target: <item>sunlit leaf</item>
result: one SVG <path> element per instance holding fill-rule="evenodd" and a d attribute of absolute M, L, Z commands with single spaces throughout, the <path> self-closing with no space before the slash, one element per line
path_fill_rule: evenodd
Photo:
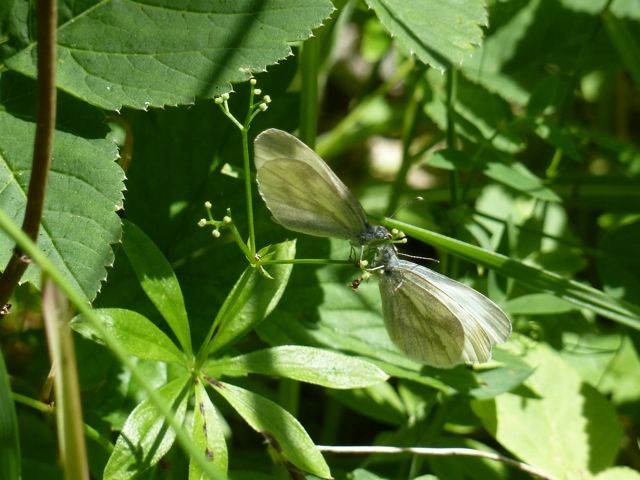
<path fill-rule="evenodd" d="M 303 427 L 291 414 L 275 403 L 253 392 L 222 382 L 214 382 L 213 386 L 252 428 L 263 435 L 265 439 L 277 453 L 281 454 L 298 468 L 323 478 L 331 478 L 330 471 L 324 459 Z"/>
<path fill-rule="evenodd" d="M 149 3 L 112 0 L 100 2 L 94 0 L 75 5 L 67 11 L 66 21 L 58 28 L 58 87 L 85 101 L 105 109 L 118 110 L 123 106 L 145 109 L 152 107 L 193 103 L 196 97 L 208 98 L 231 90 L 230 83 L 246 80 L 253 73 L 292 54 L 288 42 L 303 40 L 330 15 L 334 8 L 328 0 L 285 0 L 220 2 L 212 0 L 197 2 L 162 0 Z M 5 64 L 11 68 L 30 76 L 36 76 L 36 42 L 28 44 Z M 26 21 L 22 29 L 29 28 Z"/>
<path fill-rule="evenodd" d="M 364 387 L 385 381 L 388 377 L 382 370 L 374 365 L 360 359 L 322 349 L 300 346 L 280 346 L 251 353 L 219 361 L 209 361 L 204 367 L 205 371 L 215 376 L 219 372 L 224 375 L 231 376 L 241 376 L 251 373 L 277 376 L 338 389 L 343 389 Z"/>
<path fill-rule="evenodd" d="M 110 141 L 85 139 L 58 130 L 55 134 L 52 156 L 52 169 L 49 179 L 38 243 L 39 247 L 80 293 L 90 300 L 94 299 L 107 275 L 106 266 L 113 262 L 114 256 L 111 245 L 119 241 L 121 236 L 121 226 L 116 210 L 122 205 L 124 173 L 115 162 L 117 155 L 116 145 Z M 31 169 L 35 125 L 0 111 L 0 185 L 0 208 L 16 222 L 21 222 L 24 213 Z M 4 234 L 0 232 L 0 263 L 5 266 L 12 252 L 13 242 Z M 40 271 L 34 266 L 30 266 L 21 280 L 40 285 Z"/>

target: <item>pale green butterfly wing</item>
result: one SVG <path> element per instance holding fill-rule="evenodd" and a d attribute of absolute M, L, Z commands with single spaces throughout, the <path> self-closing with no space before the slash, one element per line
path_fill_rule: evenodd
<path fill-rule="evenodd" d="M 258 189 L 276 222 L 291 230 L 311 235 L 347 239 L 357 244 L 362 233 L 368 226 L 367 216 L 362 207 L 348 189 L 329 167 L 315 152 L 295 137 L 283 131 L 269 128 L 257 136 L 254 145 L 254 158 L 257 174 Z"/>
<path fill-rule="evenodd" d="M 394 343 L 408 356 L 423 363 L 438 367 L 451 367 L 460 363 L 482 363 L 491 359 L 491 346 L 506 341 L 511 331 L 511 321 L 496 304 L 483 295 L 469 287 L 414 263 L 401 260 L 385 270 L 380 286 L 386 327 Z"/>
<path fill-rule="evenodd" d="M 385 273 L 379 283 L 385 324 L 389 336 L 395 345 L 405 354 L 416 361 L 438 367 L 450 367 L 459 362 L 464 345 L 464 331 L 458 319 L 430 293 L 419 284 L 406 278 L 402 279 L 399 271 L 395 271 L 399 277 Z"/>

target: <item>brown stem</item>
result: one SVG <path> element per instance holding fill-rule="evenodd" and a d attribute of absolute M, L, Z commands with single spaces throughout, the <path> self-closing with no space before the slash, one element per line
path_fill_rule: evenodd
<path fill-rule="evenodd" d="M 57 0 L 38 0 L 37 41 L 38 108 L 32 168 L 22 229 L 33 241 L 37 241 L 38 233 L 42 215 L 48 175 L 51 161 L 51 155 L 56 114 L 55 66 L 56 59 L 57 25 Z M 29 263 L 19 248 L 15 247 L 12 255 L 0 279 L 0 307 L 5 305 L 25 271 Z"/>

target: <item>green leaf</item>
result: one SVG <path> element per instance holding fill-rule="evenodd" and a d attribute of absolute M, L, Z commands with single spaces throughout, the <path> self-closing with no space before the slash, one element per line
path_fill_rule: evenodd
<path fill-rule="evenodd" d="M 123 224 L 124 234 L 123 247 L 128 258 L 144 291 L 166 321 L 178 339 L 183 349 L 190 354 L 192 350 L 190 332 L 187 314 L 181 290 L 174 272 L 165 257 L 148 236 L 133 224 L 126 221 Z"/>
<path fill-rule="evenodd" d="M 185 358 L 168 336 L 148 319 L 134 311 L 112 308 L 114 309 L 98 309 L 93 311 L 101 321 L 104 327 L 114 339 L 120 343 L 129 354 L 142 359 L 185 364 Z M 83 316 L 77 316 L 71 320 L 71 327 L 77 332 L 86 338 L 93 340 L 101 344 L 105 343 L 102 337 Z"/>
<path fill-rule="evenodd" d="M 524 384 L 534 393 L 512 394 L 502 394 L 492 401 L 474 402 L 472 406 L 489 432 L 506 448 L 526 462 L 538 466 L 563 479 L 586 478 L 612 465 L 620 447 L 622 429 L 613 406 L 591 386 L 584 383 L 576 371 L 546 346 L 539 345 L 529 351 L 525 359 L 536 370 Z"/>
<path fill-rule="evenodd" d="M 381 369 L 370 363 L 360 359 L 322 349 L 300 346 L 280 346 L 218 361 L 209 361 L 204 367 L 205 371 L 214 377 L 219 374 L 230 376 L 243 376 L 249 373 L 254 373 L 277 376 L 337 389 L 346 389 L 370 386 L 387 380 L 388 376 Z"/>
<path fill-rule="evenodd" d="M 288 43 L 306 39 L 334 9 L 328 0 L 274 0 L 255 2 L 248 0 L 229 2 L 206 0 L 198 2 L 160 0 L 149 3 L 110 0 L 99 2 L 94 1 L 82 3 L 83 11 L 78 5 L 58 28 L 57 84 L 59 88 L 94 105 L 111 110 L 120 110 L 123 105 L 141 109 L 193 103 L 196 97 L 209 98 L 232 89 L 230 83 L 247 80 L 252 72 L 264 71 L 265 67 L 291 55 Z M 5 63 L 8 67 L 35 78 L 37 43 L 33 42 Z"/>
<path fill-rule="evenodd" d="M 524 382 L 533 372 L 532 368 L 520 361 L 521 362 L 510 362 L 508 365 L 489 369 L 478 372 L 478 386 L 469 392 L 472 397 L 478 399 L 487 399 L 496 397 L 501 394 L 513 390 Z"/>
<path fill-rule="evenodd" d="M 532 128 L 538 136 L 556 148 L 562 150 L 562 152 L 570 158 L 576 160 L 580 160 L 580 154 L 576 145 L 572 137 L 558 126 L 551 122 L 539 120 Z"/>
<path fill-rule="evenodd" d="M 387 425 L 397 426 L 401 426 L 406 424 L 408 416 L 407 407 L 399 396 L 393 386 L 385 382 L 366 388 L 350 390 L 336 390 L 328 392 L 331 396 L 337 399 L 342 403 L 363 416 L 383 423 Z"/>
<path fill-rule="evenodd" d="M 148 399 L 141 403 L 131 412 L 119 436 L 114 449 L 104 471 L 104 478 L 116 480 L 131 479 L 153 466 L 169 451 L 175 440 L 175 433 L 165 422 L 163 417 L 155 406 Z M 192 379 L 188 376 L 174 380 L 157 391 L 160 396 L 171 408 L 176 420 L 181 423 L 185 417 L 189 396 L 186 387 Z"/>
<path fill-rule="evenodd" d="M 535 293 L 521 296 L 507 301 L 503 306 L 505 311 L 513 315 L 546 315 L 564 313 L 575 310 L 576 306 L 569 302 L 555 295 L 544 293 Z"/>
<path fill-rule="evenodd" d="M 531 266 L 497 253 L 433 232 L 402 222 L 385 218 L 383 223 L 390 228 L 396 228 L 411 236 L 464 259 L 493 269 L 498 273 L 522 283 L 532 288 L 552 293 L 565 300 L 581 308 L 585 308 L 606 317 L 636 329 L 640 329 L 640 307 L 614 298 L 601 291 L 582 283 L 564 278 L 552 272 Z"/>
<path fill-rule="evenodd" d="M 375 474 L 367 470 L 361 468 L 357 468 L 350 473 L 350 480 L 385 480 L 389 477 L 382 477 Z"/>
<path fill-rule="evenodd" d="M 584 12 L 593 15 L 607 14 L 609 11 L 622 18 L 630 18 L 640 21 L 640 6 L 637 2 L 619 1 L 608 2 L 608 0 L 593 0 L 586 2 L 583 0 L 560 0 L 560 5 L 577 12 Z M 604 7 L 608 7 L 608 11 L 603 12 Z"/>
<path fill-rule="evenodd" d="M 21 473 L 21 461 L 19 435 L 18 425 L 14 403 L 11 394 L 10 379 L 7 371 L 2 352 L 0 352 L 0 405 L 3 405 L 0 409 L 0 478 L 8 480 L 19 480 Z"/>
<path fill-rule="evenodd" d="M 640 401 L 640 384 L 637 380 L 637 374 L 640 370 L 640 359 L 632 340 L 629 336 L 618 333 L 614 333 L 606 335 L 599 332 L 591 335 L 579 334 L 572 334 L 565 332 L 562 337 L 566 344 L 579 345 L 579 348 L 563 351 L 563 358 L 567 361 L 581 374 L 582 378 L 608 397 L 618 406 L 632 405 Z M 584 354 L 588 352 L 592 354 Z"/>
<path fill-rule="evenodd" d="M 538 199 L 549 202 L 560 202 L 560 198 L 557 194 L 547 187 L 543 185 L 542 180 L 528 170 L 525 166 L 519 163 L 514 163 L 510 165 L 501 162 L 489 161 L 483 169 L 484 174 L 488 177 L 493 179 L 516 190 Z"/>
<path fill-rule="evenodd" d="M 262 434 L 275 451 L 282 455 L 298 468 L 323 478 L 330 478 L 331 476 L 329 468 L 324 459 L 300 423 L 289 413 L 274 402 L 252 392 L 223 382 L 213 380 L 212 385 L 253 429 Z"/>
<path fill-rule="evenodd" d="M 427 162 L 428 166 L 448 170 L 456 170 L 463 171 L 470 170 L 473 166 L 473 160 L 466 154 L 460 150 L 444 149 L 436 152 L 428 158 Z"/>
<path fill-rule="evenodd" d="M 640 241 L 640 221 L 635 221 L 617 226 L 605 232 L 599 243 L 600 253 L 595 260 L 605 291 L 613 297 L 631 301 L 640 298 L 640 279 L 638 275 L 640 268 L 640 260 L 637 254 L 637 246 Z"/>
<path fill-rule="evenodd" d="M 446 2 L 435 2 L 427 0 L 416 0 L 409 2 L 401 0 L 366 0 L 367 5 L 374 10 L 380 21 L 408 52 L 414 53 L 420 61 L 442 70 L 452 64 L 457 65 L 465 60 L 482 39 L 482 26 L 486 26 L 488 21 L 485 3 L 480 0 L 461 0 L 454 3 Z"/>
<path fill-rule="evenodd" d="M 435 70 L 429 70 L 426 75 L 433 94 L 424 104 L 424 109 L 427 114 L 438 126 L 443 132 L 449 128 L 449 123 L 452 119 L 457 134 L 469 140 L 472 145 L 484 145 L 496 150 L 512 155 L 524 149 L 524 140 L 514 126 L 515 119 L 510 104 L 497 95 L 479 85 L 468 80 L 462 76 L 456 76 L 455 96 L 452 106 L 452 118 L 449 118 L 448 107 L 448 88 L 445 76 Z"/>
<path fill-rule="evenodd" d="M 38 246 L 79 292 L 88 300 L 93 300 L 106 276 L 105 265 L 110 265 L 114 258 L 111 244 L 119 242 L 121 234 L 120 220 L 115 212 L 121 206 L 124 174 L 115 162 L 118 154 L 114 143 L 103 140 L 87 140 L 56 130 L 53 147 L 52 162 L 40 231 L 38 238 Z M 32 161 L 35 125 L 18 119 L 0 110 L 0 183 L 3 187 L 0 193 L 0 207 L 14 222 L 21 223 L 24 214 Z M 5 265 L 12 253 L 13 243 L 6 235 L 0 232 L 0 264 Z M 40 285 L 40 270 L 35 266 L 29 266 L 22 280 Z"/>
<path fill-rule="evenodd" d="M 640 473 L 636 470 L 629 467 L 621 466 L 617 466 L 605 470 L 597 474 L 594 478 L 594 480 L 640 480 Z"/>
<path fill-rule="evenodd" d="M 219 327 L 207 350 L 211 353 L 220 350 L 239 338 L 258 324 L 275 308 L 287 285 L 293 265 L 289 264 L 277 264 L 264 267 L 274 279 L 267 278 L 256 268 L 250 266 L 246 268 L 221 307 L 214 322 Z M 273 255 L 269 256 L 269 260 L 290 260 L 295 258 L 296 241 L 288 241 L 272 246 Z"/>
<path fill-rule="evenodd" d="M 640 89 L 640 45 L 637 41 L 630 28 L 636 28 L 636 26 L 618 18 L 613 12 L 607 12 L 602 16 L 604 25 L 611 41 L 624 65 L 634 81 L 636 89 Z M 615 2 L 619 4 L 624 2 Z"/>
<path fill-rule="evenodd" d="M 195 401 L 192 437 L 194 442 L 199 449 L 205 452 L 206 457 L 210 460 L 213 465 L 219 469 L 222 478 L 227 478 L 228 462 L 228 453 L 224 434 L 223 421 L 209 397 L 202 382 L 196 382 L 195 387 Z M 209 478 L 195 462 L 191 461 L 189 465 L 189 480 L 207 480 Z"/>

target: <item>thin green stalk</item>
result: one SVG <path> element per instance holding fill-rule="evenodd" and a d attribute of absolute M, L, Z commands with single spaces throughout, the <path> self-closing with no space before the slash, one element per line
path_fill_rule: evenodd
<path fill-rule="evenodd" d="M 452 150 L 456 149 L 455 116 L 454 106 L 456 93 L 457 81 L 457 71 L 452 65 L 447 69 L 446 86 L 446 120 L 447 118 L 446 133 L 447 147 Z M 449 184 L 450 190 L 451 203 L 454 208 L 460 204 L 460 199 L 459 184 L 460 180 L 458 171 L 455 169 L 451 171 Z M 450 275 L 457 276 L 459 264 L 457 257 L 443 259 L 443 264 Z M 456 229 L 454 224 L 454 235 Z"/>
<path fill-rule="evenodd" d="M 56 408 L 52 405 L 15 392 L 12 392 L 11 395 L 14 402 L 24 405 L 37 411 L 49 415 L 54 413 Z M 83 426 L 85 436 L 100 445 L 108 454 L 112 451 L 114 447 L 112 443 L 108 439 L 104 437 L 96 430 L 88 424 L 84 423 Z"/>
<path fill-rule="evenodd" d="M 336 264 L 353 265 L 354 261 L 347 260 L 327 259 L 291 259 L 289 260 L 264 260 L 260 261 L 260 265 L 267 265 L 290 264 L 304 264 L 317 265 Z"/>
<path fill-rule="evenodd" d="M 83 314 L 104 341 L 107 346 L 122 365 L 131 371 L 132 376 L 147 394 L 150 401 L 158 410 L 176 434 L 177 441 L 188 455 L 213 479 L 223 479 L 220 474 L 206 457 L 204 453 L 191 442 L 190 436 L 184 428 L 177 420 L 164 400 L 156 391 L 146 375 L 142 373 L 122 346 L 105 328 L 90 306 L 84 299 L 69 283 L 46 256 L 28 237 L 4 212 L 0 209 L 0 228 L 19 245 L 28 257 L 49 277 L 58 285 L 68 299 L 82 315 Z"/>
<path fill-rule="evenodd" d="M 410 153 L 411 142 L 414 136 L 424 93 L 423 83 L 420 81 L 425 69 L 419 68 L 414 76 L 412 84 L 413 90 L 406 107 L 403 121 L 402 138 L 402 146 L 403 146 L 401 167 L 396 176 L 390 195 L 385 215 L 392 216 L 398 207 L 400 197 L 405 185 L 407 175 L 412 163 L 412 157 Z"/>
<path fill-rule="evenodd" d="M 446 78 L 446 135 L 447 147 L 450 149 L 456 149 L 456 140 L 454 114 L 454 102 L 456 90 L 457 77 L 456 70 L 451 66 L 447 69 Z M 452 170 L 450 178 L 450 185 L 451 203 L 455 206 L 459 204 L 458 187 L 459 180 L 457 170 Z"/>
<path fill-rule="evenodd" d="M 248 126 L 241 129 L 244 168 L 245 184 L 245 191 L 247 211 L 247 217 L 249 233 L 249 240 L 248 244 L 251 262 L 255 261 L 256 253 L 256 245 L 253 210 L 251 177 L 250 172 L 251 172 L 249 152 L 248 130 Z"/>
<path fill-rule="evenodd" d="M 302 82 L 299 135 L 301 140 L 313 149 L 315 145 L 317 131 L 318 113 L 318 83 L 320 42 L 318 38 L 312 37 L 305 41 L 302 48 L 300 59 L 300 70 Z"/>
<path fill-rule="evenodd" d="M 343 424 L 343 415 L 345 410 L 342 403 L 332 396 L 329 396 L 325 404 L 325 408 L 323 413 L 322 426 L 322 430 L 319 436 L 321 443 L 326 445 L 337 444 L 338 434 Z"/>
<path fill-rule="evenodd" d="M 278 394 L 278 404 L 283 408 L 296 417 L 299 411 L 300 391 L 300 382 L 291 379 L 283 378 L 279 381 Z"/>

